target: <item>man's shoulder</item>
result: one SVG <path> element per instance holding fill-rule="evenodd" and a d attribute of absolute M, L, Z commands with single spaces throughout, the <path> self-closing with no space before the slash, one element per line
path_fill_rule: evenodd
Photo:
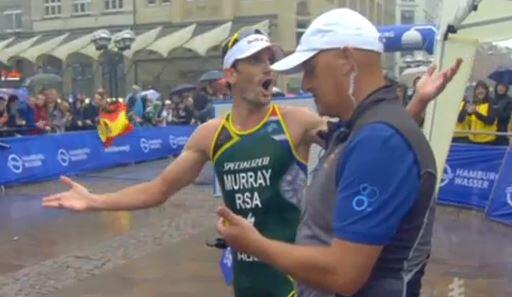
<path fill-rule="evenodd" d="M 191 139 L 191 143 L 199 148 L 203 151 L 209 154 L 210 148 L 214 141 L 215 136 L 223 121 L 223 119 L 215 118 L 204 123 L 197 127 Z"/>
<path fill-rule="evenodd" d="M 363 150 L 369 154 L 373 151 L 372 155 L 375 156 L 385 154 L 391 150 L 396 151 L 400 151 L 405 153 L 414 151 L 413 150 L 411 145 L 407 139 L 397 128 L 386 122 L 372 122 L 364 125 L 349 138 L 347 145 L 350 150 L 356 152 Z"/>
<path fill-rule="evenodd" d="M 213 118 L 200 125 L 199 128 L 204 129 L 211 129 L 216 130 L 221 125 L 224 120 L 224 118 Z"/>
<path fill-rule="evenodd" d="M 395 128 L 391 123 L 384 122 L 373 122 L 364 124 L 358 131 L 357 130 L 351 139 L 366 139 L 377 140 L 375 139 L 384 140 L 391 140 L 392 138 L 399 137 L 405 140 L 402 135 L 397 128 Z"/>
<path fill-rule="evenodd" d="M 315 113 L 314 113 L 306 107 L 302 106 L 288 105 L 277 105 L 281 113 L 284 117 L 285 114 L 288 115 L 294 116 L 303 114 L 307 114 L 312 113 L 318 117 L 319 116 Z"/>
<path fill-rule="evenodd" d="M 318 123 L 323 122 L 322 118 L 315 112 L 312 111 L 306 107 L 296 106 L 279 106 L 279 110 L 283 118 L 287 125 L 296 125 L 302 127 L 307 128 L 312 125 L 318 125 Z"/>

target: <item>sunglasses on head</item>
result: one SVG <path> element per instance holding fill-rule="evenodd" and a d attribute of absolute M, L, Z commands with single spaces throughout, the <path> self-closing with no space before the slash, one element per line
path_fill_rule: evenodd
<path fill-rule="evenodd" d="M 224 58 L 228 51 L 234 47 L 238 42 L 246 37 L 255 34 L 257 34 L 268 35 L 262 31 L 258 29 L 250 28 L 252 29 L 243 29 L 237 32 L 227 40 L 224 44 L 222 48 L 222 58 Z"/>

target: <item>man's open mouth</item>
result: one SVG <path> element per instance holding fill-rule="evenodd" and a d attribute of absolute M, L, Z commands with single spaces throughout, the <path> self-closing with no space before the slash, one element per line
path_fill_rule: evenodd
<path fill-rule="evenodd" d="M 267 91 L 271 91 L 271 89 L 274 83 L 274 80 L 270 78 L 266 79 L 262 82 L 262 85 L 261 85 L 263 89 Z"/>

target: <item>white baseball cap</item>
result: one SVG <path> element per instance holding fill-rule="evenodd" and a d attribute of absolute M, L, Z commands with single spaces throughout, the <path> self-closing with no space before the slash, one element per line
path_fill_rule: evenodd
<path fill-rule="evenodd" d="M 280 47 L 271 43 L 269 37 L 263 34 L 256 33 L 247 36 L 236 42 L 232 48 L 228 50 L 223 60 L 223 69 L 227 69 L 232 67 L 234 63 L 238 60 L 246 58 L 268 47 L 270 47 L 274 52 L 276 59 L 280 58 L 284 55 Z"/>
<path fill-rule="evenodd" d="M 302 63 L 312 57 L 319 52 L 323 50 L 337 48 L 350 47 L 383 53 L 383 45 L 379 37 L 379 33 L 375 26 L 367 19 L 356 11 L 346 8 L 340 8 L 331 10 L 319 16 L 312 22 L 303 35 L 294 53 L 279 61 L 273 64 L 271 68 L 275 71 L 289 74 L 302 71 Z"/>

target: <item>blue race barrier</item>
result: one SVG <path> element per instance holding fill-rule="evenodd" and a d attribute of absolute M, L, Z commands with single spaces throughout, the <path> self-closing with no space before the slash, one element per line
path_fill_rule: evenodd
<path fill-rule="evenodd" d="M 4 185 L 33 182 L 55 178 L 63 174 L 72 174 L 139 162 L 157 159 L 179 154 L 196 126 L 169 126 L 158 128 L 145 128 L 137 129 L 125 136 L 116 139 L 111 147 L 105 149 L 98 136 L 96 131 L 75 132 L 62 134 L 33 136 L 2 139 L 2 143 L 8 146 L 0 151 L 0 162 L 2 166 L 0 172 L 0 184 Z"/>
<path fill-rule="evenodd" d="M 486 216 L 490 219 L 512 225 L 512 147 L 509 147 L 502 164 L 500 173 L 490 198 L 489 204 L 486 210 Z"/>
<path fill-rule="evenodd" d="M 444 170 L 444 175 L 440 185 L 438 200 L 439 203 L 481 209 L 485 209 L 488 204 L 491 193 L 495 183 L 498 178 L 501 165 L 507 148 L 498 146 L 463 144 L 452 144 L 448 158 Z"/>

